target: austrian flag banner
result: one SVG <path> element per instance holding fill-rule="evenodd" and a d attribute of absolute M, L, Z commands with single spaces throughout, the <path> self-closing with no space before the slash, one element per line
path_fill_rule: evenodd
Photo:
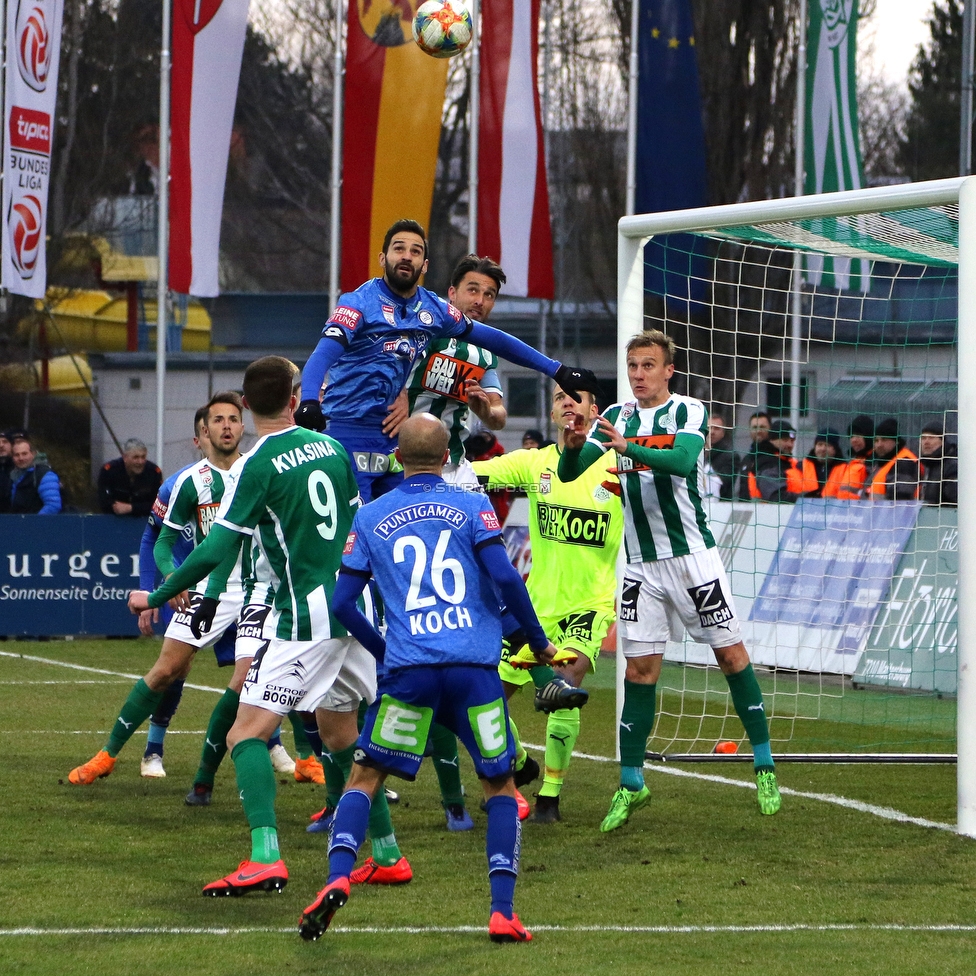
<path fill-rule="evenodd" d="M 492 258 L 502 264 L 507 276 L 505 295 L 553 298 L 552 244 L 542 122 L 537 80 L 539 0 L 481 0 L 481 23 L 487 26 L 481 36 L 481 57 L 477 252 Z"/>
<path fill-rule="evenodd" d="M 7 64 L 5 78 L 3 187 L 2 205 L 3 225 L 0 284 L 14 293 L 43 299 L 46 289 L 46 218 L 61 37 L 63 0 L 8 0 L 6 24 Z"/>
<path fill-rule="evenodd" d="M 170 186 L 169 285 L 174 292 L 210 298 L 219 294 L 218 274 L 220 229 L 229 150 L 247 23 L 249 0 L 175 0 L 173 20 L 171 110 L 171 179 Z"/>

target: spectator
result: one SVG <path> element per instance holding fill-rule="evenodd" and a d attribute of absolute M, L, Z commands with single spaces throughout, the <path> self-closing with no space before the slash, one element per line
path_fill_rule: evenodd
<path fill-rule="evenodd" d="M 907 448 L 905 440 L 898 436 L 898 427 L 896 418 L 887 418 L 876 426 L 874 441 L 874 464 L 869 474 L 863 491 L 864 497 L 874 500 L 917 499 L 920 494 L 921 467 L 917 456 Z"/>
<path fill-rule="evenodd" d="M 925 425 L 920 436 L 920 456 L 924 469 L 924 481 L 922 485 L 922 498 L 926 503 L 934 505 L 956 505 L 958 492 L 958 464 L 957 451 L 954 445 L 945 443 L 943 423 L 937 421 Z"/>
<path fill-rule="evenodd" d="M 751 500 L 749 476 L 755 476 L 758 458 L 762 455 L 776 454 L 775 450 L 769 443 L 768 439 L 770 427 L 770 419 L 767 413 L 760 411 L 751 415 L 749 419 L 749 429 L 751 444 L 745 455 L 741 458 L 738 477 L 737 496 L 739 500 Z"/>
<path fill-rule="evenodd" d="M 849 431 L 851 457 L 849 461 L 837 465 L 830 471 L 822 496 L 849 500 L 861 498 L 861 492 L 867 478 L 867 473 L 874 446 L 874 424 L 872 418 L 861 414 L 852 420 Z"/>
<path fill-rule="evenodd" d="M 819 489 L 816 494 L 821 495 L 831 472 L 837 465 L 845 462 L 839 434 L 829 427 L 824 431 L 817 434 L 812 450 L 807 457 L 813 465 L 816 471 Z"/>
<path fill-rule="evenodd" d="M 751 498 L 780 503 L 795 503 L 800 496 L 817 494 L 819 489 L 816 470 L 812 462 L 807 457 L 798 462 L 793 456 L 795 446 L 796 430 L 786 418 L 776 418 L 770 424 L 768 441 L 774 452 L 757 454 L 756 473 L 750 476 L 749 487 Z"/>
<path fill-rule="evenodd" d="M 147 460 L 148 453 L 146 445 L 136 438 L 131 438 L 124 443 L 122 456 L 105 464 L 98 476 L 98 491 L 100 508 L 104 513 L 125 516 L 148 517 L 162 482 L 162 473 L 159 467 Z"/>
<path fill-rule="evenodd" d="M 547 443 L 543 433 L 537 429 L 527 429 L 523 435 L 522 440 L 522 449 L 538 449 L 542 447 Z"/>
<path fill-rule="evenodd" d="M 0 430 L 0 513 L 8 512 L 10 503 L 10 474 L 13 469 L 12 446 L 10 432 Z"/>
<path fill-rule="evenodd" d="M 709 426 L 705 462 L 707 479 L 709 474 L 719 479 L 720 484 L 717 492 L 707 492 L 726 500 L 732 500 L 735 475 L 740 465 L 740 459 L 732 449 L 732 439 L 726 425 L 725 416 L 719 411 L 712 411 L 709 417 Z"/>
<path fill-rule="evenodd" d="M 62 509 L 61 486 L 57 475 L 45 463 L 35 463 L 36 455 L 25 432 L 19 430 L 12 444 L 13 468 L 10 475 L 9 513 L 14 514 L 58 514 Z"/>

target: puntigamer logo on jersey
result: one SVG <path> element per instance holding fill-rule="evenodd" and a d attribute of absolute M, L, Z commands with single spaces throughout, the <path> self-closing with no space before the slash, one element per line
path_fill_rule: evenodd
<path fill-rule="evenodd" d="M 551 541 L 566 542 L 585 546 L 604 547 L 610 525 L 610 515 L 606 512 L 596 512 L 540 503 L 538 507 L 538 521 L 542 537 Z"/>

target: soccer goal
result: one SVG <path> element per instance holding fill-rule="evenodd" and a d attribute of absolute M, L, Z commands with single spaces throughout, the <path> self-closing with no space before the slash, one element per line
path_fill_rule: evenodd
<path fill-rule="evenodd" d="M 976 405 L 976 177 L 621 218 L 618 227 L 618 400 L 629 396 L 624 346 L 641 329 L 660 328 L 674 338 L 679 350 L 672 389 L 698 398 L 724 420 L 739 460 L 754 450 L 749 423 L 754 413 L 789 420 L 797 432 L 794 453 L 798 460 L 814 454 L 817 435 L 846 459 L 851 456 L 851 433 L 881 431 L 914 456 L 928 450 L 931 484 L 899 491 L 897 500 L 803 498 L 796 504 L 763 501 L 747 476 L 729 481 L 729 457 L 710 456 L 707 507 L 733 590 L 746 643 L 763 686 L 776 756 L 796 761 L 958 762 L 958 830 L 976 836 L 976 708 L 972 649 L 976 540 L 969 513 L 976 510 L 976 455 L 964 425 Z M 737 759 L 714 754 L 718 742 L 735 741 L 750 750 L 708 647 L 687 642 L 668 644 L 649 756 L 677 760 Z M 622 689 L 623 662 L 618 655 L 618 689 Z M 953 496 L 958 465 L 958 507 Z"/>

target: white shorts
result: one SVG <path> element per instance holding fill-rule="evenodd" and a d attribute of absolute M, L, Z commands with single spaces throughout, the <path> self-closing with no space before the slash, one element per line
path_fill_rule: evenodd
<path fill-rule="evenodd" d="M 442 477 L 449 484 L 458 485 L 479 489 L 479 481 L 470 461 L 462 457 L 458 464 L 448 463 L 443 466 Z"/>
<path fill-rule="evenodd" d="M 254 657 L 268 637 L 273 636 L 273 632 L 269 629 L 266 636 L 265 627 L 272 608 L 268 604 L 257 603 L 244 606 L 237 621 L 237 635 L 235 643 L 235 661 Z"/>
<path fill-rule="evenodd" d="M 669 640 L 680 641 L 685 630 L 694 641 L 718 648 L 734 645 L 742 639 L 726 573 L 717 549 L 713 548 L 701 552 L 649 562 L 626 564 L 618 623 L 624 643 L 624 656 L 640 656 L 636 653 L 627 654 L 627 641 L 662 645 Z"/>
<path fill-rule="evenodd" d="M 194 636 L 190 627 L 193 613 L 204 598 L 204 594 L 190 590 L 191 607 L 187 612 L 175 612 L 165 632 L 165 637 L 176 640 L 199 649 L 207 647 L 217 642 L 227 628 L 236 622 L 243 606 L 244 595 L 243 588 L 221 594 L 211 628 L 199 638 Z"/>
<path fill-rule="evenodd" d="M 313 711 L 318 707 L 345 712 L 357 710 L 360 700 L 373 701 L 376 695 L 376 675 L 375 660 L 361 644 L 351 637 L 312 641 L 286 641 L 275 637 L 266 642 L 255 656 L 245 678 L 240 701 L 285 716 L 290 710 Z"/>

